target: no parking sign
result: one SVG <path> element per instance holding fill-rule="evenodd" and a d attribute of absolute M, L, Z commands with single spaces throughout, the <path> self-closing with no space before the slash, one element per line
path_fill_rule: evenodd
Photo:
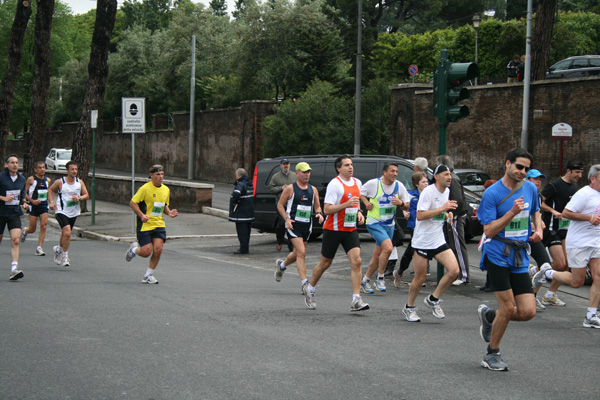
<path fill-rule="evenodd" d="M 416 76 L 414 75 L 418 74 L 418 67 L 416 65 L 412 64 L 411 66 L 410 64 L 408 71 L 411 76 Z"/>

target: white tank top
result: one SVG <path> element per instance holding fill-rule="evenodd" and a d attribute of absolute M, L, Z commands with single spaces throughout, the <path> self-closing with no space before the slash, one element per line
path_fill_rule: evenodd
<path fill-rule="evenodd" d="M 80 197 L 81 189 L 81 184 L 77 176 L 73 184 L 68 184 L 63 176 L 62 181 L 62 188 L 59 194 L 56 204 L 57 209 L 56 213 L 62 214 L 70 218 L 77 217 L 80 213 L 80 202 L 76 202 L 72 200 L 73 195 L 74 196 Z"/>

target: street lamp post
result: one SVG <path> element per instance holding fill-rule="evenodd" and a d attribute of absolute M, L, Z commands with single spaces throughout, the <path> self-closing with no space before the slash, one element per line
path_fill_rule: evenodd
<path fill-rule="evenodd" d="M 482 18 L 478 15 L 480 14 L 475 14 L 472 19 L 473 24 L 475 31 L 475 64 L 479 63 L 478 62 L 478 30 L 480 25 L 481 19 Z M 478 85 L 478 79 L 479 78 L 475 77 L 475 85 Z"/>

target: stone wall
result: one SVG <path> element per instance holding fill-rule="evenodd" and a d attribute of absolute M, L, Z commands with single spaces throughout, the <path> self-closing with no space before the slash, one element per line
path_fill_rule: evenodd
<path fill-rule="evenodd" d="M 246 101 L 238 108 L 195 112 L 194 167 L 193 180 L 231 182 L 235 179 L 234 172 L 236 168 L 244 167 L 252 177 L 254 165 L 263 157 L 260 150 L 263 142 L 261 124 L 265 117 L 274 113 L 273 103 L 269 101 Z M 154 129 L 147 129 L 147 133 L 135 135 L 135 173 L 146 173 L 151 165 L 158 163 L 164 165 L 166 177 L 188 178 L 189 130 L 189 113 L 185 112 L 173 113 L 173 128 L 167 128 L 168 120 L 165 114 L 153 116 Z M 120 133 L 120 124 L 116 124 L 112 121 L 99 121 L 96 136 L 96 167 L 125 171 L 131 171 L 132 135 Z M 64 123 L 59 131 L 47 132 L 43 149 L 44 158 L 52 147 L 71 147 L 78 122 Z M 8 142 L 8 153 L 13 153 L 23 156 L 26 151 L 26 140 L 13 140 Z"/>
<path fill-rule="evenodd" d="M 563 166 L 570 158 L 579 158 L 587 165 L 600 163 L 600 99 L 596 94 L 600 88 L 600 77 L 576 80 L 552 80 L 531 83 L 529 115 L 529 150 L 534 156 L 534 167 L 539 169 L 549 177 L 558 177 L 560 168 L 559 161 L 560 143 L 551 139 L 552 126 L 560 122 L 568 123 L 573 129 L 573 140 L 564 143 Z M 468 88 L 472 97 L 462 103 L 470 108 L 471 115 L 447 126 L 447 154 L 453 157 L 457 168 L 477 168 L 487 171 L 495 180 L 504 173 L 504 158 L 508 150 L 521 145 L 523 84 L 498 84 Z M 436 119 L 433 115 L 432 97 L 433 93 L 431 86 L 423 85 L 405 85 L 392 88 L 391 103 L 391 134 L 390 153 L 411 158 L 424 156 L 433 164 L 438 153 L 439 131 Z"/>

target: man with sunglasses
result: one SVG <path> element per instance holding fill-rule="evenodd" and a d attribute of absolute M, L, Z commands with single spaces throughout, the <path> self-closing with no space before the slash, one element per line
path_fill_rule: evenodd
<path fill-rule="evenodd" d="M 149 174 L 151 181 L 143 185 L 136 193 L 130 201 L 130 206 L 137 216 L 137 242 L 132 243 L 126 253 L 126 262 L 137 256 L 145 258 L 151 256 L 148 268 L 142 280 L 146 284 L 159 284 L 158 280 L 154 277 L 154 273 L 160 259 L 164 243 L 167 239 L 163 213 L 175 218 L 178 214 L 178 210 L 169 208 L 170 198 L 170 189 L 163 184 L 164 176 L 163 165 L 155 165 L 150 168 Z"/>
<path fill-rule="evenodd" d="M 550 182 L 542 189 L 541 193 L 543 200 L 541 207 L 543 214 L 542 218 L 546 226 L 544 232 L 543 243 L 548 249 L 553 260 L 552 269 L 559 271 L 568 271 L 568 267 L 565 244 L 566 235 L 571 221 L 564 217 L 562 213 L 566 205 L 579 188 L 577 182 L 581 179 L 584 167 L 582 162 L 578 160 L 569 160 L 566 166 L 566 171 L 565 175 Z M 557 297 L 556 292 L 560 285 L 559 280 L 553 280 L 545 295 L 542 297 L 541 302 L 544 306 L 564 306 L 567 304 Z"/>
<path fill-rule="evenodd" d="M 490 283 L 498 302 L 498 310 L 493 310 L 483 304 L 478 307 L 481 337 L 489 344 L 481 365 L 493 371 L 507 371 L 508 367 L 501 357 L 499 351 L 500 342 L 510 321 L 527 321 L 533 318 L 536 312 L 535 298 L 528 270 L 529 264 L 528 241 L 536 242 L 542 240 L 542 225 L 539 210 L 537 188 L 533 183 L 525 180 L 526 174 L 530 168 L 533 158 L 525 149 L 517 148 L 508 151 L 505 162 L 505 174 L 502 179 L 487 189 L 484 193 L 477 215 L 484 228 L 484 232 L 488 239 L 483 246 L 482 262 L 483 268 L 487 270 Z M 536 229 L 532 235 L 532 220 Z"/>

